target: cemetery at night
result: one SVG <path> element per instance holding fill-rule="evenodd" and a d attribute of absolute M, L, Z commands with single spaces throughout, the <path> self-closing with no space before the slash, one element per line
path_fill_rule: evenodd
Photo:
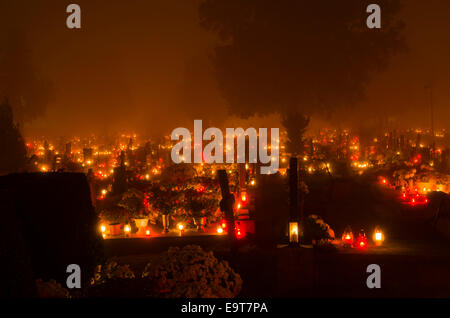
<path fill-rule="evenodd" d="M 105 300 L 136 300 L 176 313 L 277 313 L 280 308 L 294 309 L 296 301 L 314 300 L 315 306 L 334 299 L 448 299 L 450 295 L 450 93 L 449 60 L 450 4 L 446 1 L 396 0 L 302 1 L 243 0 L 141 1 L 77 1 L 72 4 L 49 0 L 39 2 L 1 0 L 0 67 L 0 259 L 4 269 L 0 293 L 2 299 L 43 301 L 50 298 L 69 303 Z"/>

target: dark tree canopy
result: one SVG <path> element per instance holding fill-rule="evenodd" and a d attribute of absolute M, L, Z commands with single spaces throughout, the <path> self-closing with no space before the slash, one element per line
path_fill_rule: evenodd
<path fill-rule="evenodd" d="M 0 174 L 3 174 L 12 172 L 16 172 L 25 167 L 26 163 L 26 150 L 23 138 L 18 128 L 14 122 L 12 109 L 7 99 L 5 99 L 0 105 L 0 150 L 1 148 L 0 157 Z"/>
<path fill-rule="evenodd" d="M 310 120 L 310 117 L 305 115 L 298 112 L 291 111 L 291 112 L 282 115 L 282 124 L 285 128 L 287 132 L 288 136 L 287 144 L 286 144 L 288 152 L 293 155 L 299 155 L 303 152 L 304 144 L 304 137 L 303 137 Z"/>
<path fill-rule="evenodd" d="M 38 117 L 43 115 L 51 98 L 52 88 L 50 82 L 40 77 L 32 61 L 31 53 L 26 46 L 25 41 L 20 32 L 11 32 L 10 36 L 5 41 L 5 45 L 0 50 L 0 96 L 7 96 L 13 106 L 14 112 L 16 119 L 19 123 L 30 121 Z"/>
<path fill-rule="evenodd" d="M 381 6 L 382 29 L 369 29 L 366 25 L 367 14 L 365 9 L 373 1 L 357 0 L 344 0 L 340 1 L 320 0 L 309 1 L 301 0 L 226 0 L 205 0 L 200 6 L 199 10 L 201 25 L 206 29 L 219 35 L 223 41 L 215 50 L 213 57 L 216 78 L 224 97 L 228 100 L 231 113 L 245 117 L 255 114 L 284 113 L 295 109 L 303 113 L 311 113 L 315 111 L 332 111 L 344 106 L 352 106 L 364 97 L 364 88 L 373 73 L 386 67 L 390 57 L 404 48 L 402 33 L 402 23 L 395 18 L 399 10 L 398 0 L 381 0 L 376 2 Z"/>

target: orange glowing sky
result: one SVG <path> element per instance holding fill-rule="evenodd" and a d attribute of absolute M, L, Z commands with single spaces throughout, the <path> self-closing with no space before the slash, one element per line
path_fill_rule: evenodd
<path fill-rule="evenodd" d="M 134 0 L 122 1 L 76 0 L 82 9 L 82 30 L 68 30 L 65 25 L 65 7 L 72 2 L 45 0 L 32 2 L 23 0 L 1 0 L 0 36 L 4 38 L 18 28 L 25 34 L 34 64 L 42 76 L 49 79 L 54 84 L 54 92 L 45 114 L 39 119 L 25 125 L 25 134 L 42 134 L 65 135 L 93 132 L 111 132 L 119 130 L 135 131 L 149 135 L 164 134 L 181 125 L 190 126 L 194 118 L 202 119 L 212 125 L 220 125 L 226 118 L 226 103 L 221 97 L 216 87 L 209 60 L 216 39 L 198 25 L 197 7 L 200 0 Z M 406 0 L 401 15 L 406 24 L 406 38 L 410 51 L 393 59 L 389 69 L 374 78 L 367 90 L 367 98 L 353 114 L 341 114 L 341 119 L 357 122 L 361 117 L 374 112 L 388 112 L 409 125 L 429 126 L 428 96 L 424 86 L 431 82 L 435 85 L 436 128 L 449 127 L 450 73 L 450 0 Z M 248 120 L 249 125 L 257 125 L 256 121 Z"/>

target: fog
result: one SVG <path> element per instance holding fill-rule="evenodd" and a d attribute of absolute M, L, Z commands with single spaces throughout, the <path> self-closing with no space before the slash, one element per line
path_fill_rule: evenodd
<path fill-rule="evenodd" d="M 134 132 L 148 136 L 167 134 L 175 128 L 181 126 L 191 127 L 194 119 L 203 119 L 204 125 L 215 126 L 243 125 L 254 126 L 262 125 L 274 127 L 279 124 L 278 116 L 272 114 L 266 118 L 257 116 L 243 121 L 229 114 L 226 100 L 222 97 L 214 76 L 210 57 L 219 40 L 199 25 L 198 8 L 200 0 L 120 1 L 76 0 L 82 9 L 82 29 L 70 30 L 65 27 L 67 1 L 15 1 L 1 0 L 0 35 L 3 53 L 10 45 L 10 37 L 23 37 L 23 45 L 29 49 L 29 61 L 38 77 L 52 83 L 49 92 L 40 102 L 38 109 L 25 119 L 22 127 L 26 136 L 45 135 L 53 136 L 97 133 Z M 385 71 L 374 75 L 370 84 L 366 88 L 366 97 L 352 110 L 327 116 L 319 115 L 313 116 L 311 130 L 325 124 L 334 127 L 354 126 L 374 116 L 387 118 L 393 128 L 430 126 L 430 92 L 424 86 L 432 86 L 436 128 L 449 128 L 450 72 L 450 2 L 446 0 L 409 0 L 404 2 L 400 18 L 405 22 L 405 35 L 408 51 L 394 57 Z M 35 107 L 31 101 L 26 107 Z"/>

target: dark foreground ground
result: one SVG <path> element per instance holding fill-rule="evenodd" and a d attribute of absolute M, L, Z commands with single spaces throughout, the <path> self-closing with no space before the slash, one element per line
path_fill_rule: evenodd
<path fill-rule="evenodd" d="M 432 224 L 433 212 L 430 208 L 422 207 L 411 208 L 396 204 L 392 193 L 386 190 L 384 200 L 376 202 L 376 208 L 370 211 L 386 230 L 387 239 L 383 247 L 370 247 L 366 250 L 344 249 L 340 247 L 332 251 L 325 251 L 305 247 L 294 249 L 281 246 L 275 249 L 263 249 L 247 245 L 242 247 L 237 255 L 231 255 L 227 247 L 226 237 L 220 236 L 178 237 L 166 238 L 162 237 L 149 239 L 124 239 L 106 240 L 105 244 L 107 256 L 118 258 L 119 262 L 129 264 L 138 271 L 156 254 L 176 245 L 198 244 L 209 250 L 214 250 L 216 257 L 229 261 L 231 265 L 243 278 L 243 289 L 240 296 L 247 297 L 450 297 L 450 243 L 436 232 Z M 378 264 L 381 268 L 381 289 L 370 289 L 365 285 L 368 275 L 366 271 L 368 264 Z M 327 215 L 327 209 L 345 209 L 345 202 L 332 202 L 322 210 L 318 209 L 323 215 Z M 364 219 L 372 219 L 368 213 L 361 213 L 360 222 L 364 224 Z M 341 229 L 343 224 L 336 225 Z M 337 237 L 341 234 L 338 230 Z"/>
<path fill-rule="evenodd" d="M 141 270 L 154 255 L 176 245 L 195 244 L 214 250 L 217 257 L 228 260 L 232 266 L 243 277 L 244 285 L 241 296 L 246 297 L 450 297 L 450 250 L 447 243 L 437 236 L 425 240 L 405 240 L 388 242 L 382 247 L 373 247 L 363 251 L 338 248 L 333 252 L 318 251 L 311 248 L 292 249 L 283 247 L 271 251 L 254 248 L 241 249 L 237 256 L 231 256 L 226 247 L 226 242 L 223 237 L 208 236 L 183 238 L 121 240 L 108 240 L 106 245 L 109 256 L 116 256 L 120 263 L 127 263 L 137 270 Z M 365 270 L 369 264 L 378 264 L 381 268 L 381 289 L 369 289 L 365 286 L 368 275 Z M 419 230 L 426 232 L 422 225 Z"/>

